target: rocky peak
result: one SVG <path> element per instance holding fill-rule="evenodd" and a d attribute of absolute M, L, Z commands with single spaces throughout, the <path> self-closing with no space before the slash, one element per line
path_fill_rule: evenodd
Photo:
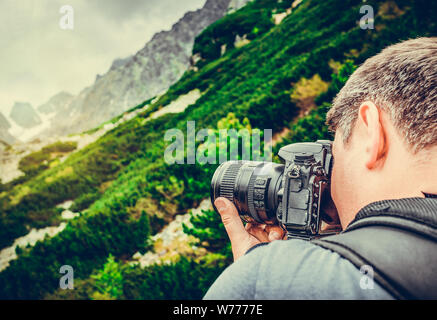
<path fill-rule="evenodd" d="M 31 128 L 41 123 L 41 119 L 40 118 L 33 108 L 30 103 L 24 102 L 16 102 L 13 106 L 10 113 L 10 117 L 15 123 L 24 128 Z"/>
<path fill-rule="evenodd" d="M 124 111 L 168 89 L 168 87 L 180 78 L 190 65 L 190 58 L 195 38 L 199 35 L 202 30 L 226 14 L 231 0 L 207 0 L 203 7 L 195 11 L 188 12 L 177 22 L 172 26 L 171 30 L 156 33 L 146 45 L 134 55 L 123 59 L 116 59 L 107 73 L 96 78 L 96 82 L 90 87 L 86 88 L 70 102 L 69 109 L 57 114 L 52 120 L 51 127 L 45 134 L 49 135 L 81 132 L 92 128 L 118 115 Z"/>
<path fill-rule="evenodd" d="M 109 70 L 110 71 L 118 68 L 122 66 L 128 62 L 132 57 L 133 56 L 129 56 L 125 58 L 118 58 L 113 61 L 111 66 Z M 99 77 L 101 77 L 100 75 Z"/>
<path fill-rule="evenodd" d="M 67 92 L 63 91 L 62 91 L 51 98 L 45 103 L 36 108 L 38 111 L 44 114 L 49 114 L 56 111 L 59 111 L 59 107 L 64 106 L 69 103 L 72 99 L 73 95 Z"/>

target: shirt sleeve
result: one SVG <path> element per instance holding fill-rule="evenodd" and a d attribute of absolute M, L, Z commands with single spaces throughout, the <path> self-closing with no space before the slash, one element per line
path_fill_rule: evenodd
<path fill-rule="evenodd" d="M 203 299 L 208 300 L 251 300 L 255 299 L 256 285 L 260 263 L 262 258 L 258 252 L 259 249 L 254 248 L 250 250 L 238 260 L 230 265 L 216 280 L 209 289 Z"/>
<path fill-rule="evenodd" d="M 390 295 L 373 280 L 365 279 L 367 285 L 362 287 L 363 275 L 353 264 L 336 253 L 313 244 L 307 241 L 293 239 L 285 241 L 275 241 L 267 245 L 257 247 L 235 262 L 224 271 L 209 289 L 204 299 L 231 300 L 278 299 L 393 299 Z"/>

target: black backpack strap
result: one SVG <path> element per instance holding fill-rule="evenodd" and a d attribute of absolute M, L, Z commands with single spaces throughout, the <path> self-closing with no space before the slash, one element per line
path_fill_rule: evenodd
<path fill-rule="evenodd" d="M 372 266 L 374 279 L 379 284 L 394 297 L 400 299 L 437 299 L 437 230 L 434 223 L 437 218 L 437 210 L 433 212 L 427 211 L 423 212 L 422 204 L 415 208 L 422 214 L 409 215 L 407 211 L 417 211 L 407 206 L 403 200 L 400 204 L 401 210 L 398 205 L 386 201 L 373 204 L 373 208 L 367 208 L 359 213 L 356 218 L 345 231 L 339 234 L 321 239 L 313 240 L 312 243 L 335 252 L 352 263 L 359 269 L 364 265 Z M 420 199 L 433 201 L 432 205 L 437 205 L 434 199 Z M 414 206 L 416 200 L 412 200 Z M 392 211 L 398 208 L 398 212 Z"/>

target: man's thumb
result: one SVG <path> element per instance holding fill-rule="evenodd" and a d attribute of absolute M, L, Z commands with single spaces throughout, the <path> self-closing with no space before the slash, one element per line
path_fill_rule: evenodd
<path fill-rule="evenodd" d="M 214 204 L 218 211 L 220 215 L 225 228 L 232 243 L 240 241 L 242 237 L 246 236 L 247 232 L 245 229 L 243 224 L 240 218 L 237 210 L 233 203 L 224 197 L 220 197 L 215 200 Z"/>

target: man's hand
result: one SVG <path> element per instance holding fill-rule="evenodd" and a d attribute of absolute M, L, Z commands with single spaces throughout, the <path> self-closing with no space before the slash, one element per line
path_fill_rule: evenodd
<path fill-rule="evenodd" d="M 259 243 L 264 242 L 270 242 L 276 240 L 284 239 L 286 236 L 285 232 L 281 227 L 262 224 L 248 223 L 244 226 L 240 218 L 237 210 L 233 203 L 227 199 L 219 196 L 214 203 L 220 215 L 225 228 L 230 239 L 234 258 L 234 261 L 245 254 L 250 248 Z"/>

